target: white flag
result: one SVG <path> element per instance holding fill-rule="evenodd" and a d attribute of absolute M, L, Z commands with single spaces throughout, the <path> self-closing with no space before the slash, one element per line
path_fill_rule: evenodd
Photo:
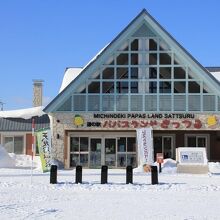
<path fill-rule="evenodd" d="M 142 129 L 137 129 L 137 135 L 138 153 L 138 160 L 139 166 L 142 166 L 146 164 L 148 165 L 152 165 L 154 161 L 153 158 L 153 141 L 152 132 L 152 128 L 140 128 Z"/>

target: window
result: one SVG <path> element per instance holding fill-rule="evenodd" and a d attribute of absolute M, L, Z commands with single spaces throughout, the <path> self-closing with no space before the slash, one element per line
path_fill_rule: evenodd
<path fill-rule="evenodd" d="M 160 67 L 160 78 L 163 79 L 171 79 L 171 67 Z"/>
<path fill-rule="evenodd" d="M 72 103 L 72 97 L 71 97 L 65 101 L 58 109 L 58 111 L 71 111 Z"/>
<path fill-rule="evenodd" d="M 115 92 L 120 93 L 128 93 L 128 82 L 118 81 L 116 84 L 116 89 L 117 91 Z"/>
<path fill-rule="evenodd" d="M 84 95 L 74 95 L 73 98 L 73 104 L 74 102 L 73 107 L 74 111 L 85 111 L 86 109 L 86 96 Z"/>
<path fill-rule="evenodd" d="M 134 51 L 138 51 L 138 39 L 136 39 L 132 41 L 131 44 L 131 50 Z"/>
<path fill-rule="evenodd" d="M 155 53 L 150 53 L 149 56 L 149 65 L 156 65 L 157 63 L 157 54 Z"/>
<path fill-rule="evenodd" d="M 160 53 L 160 57 L 159 60 L 160 64 L 165 65 L 170 65 L 171 63 L 171 54 L 164 53 Z"/>
<path fill-rule="evenodd" d="M 131 93 L 138 93 L 138 82 L 131 82 L 131 87 L 130 85 L 131 91 L 130 89 Z"/>
<path fill-rule="evenodd" d="M 88 167 L 88 155 L 89 151 L 88 146 L 88 137 L 70 137 L 70 167 L 74 167 L 78 165 L 82 165 L 83 166 Z"/>
<path fill-rule="evenodd" d="M 149 93 L 157 93 L 157 82 L 155 81 L 150 81 L 149 84 Z"/>
<path fill-rule="evenodd" d="M 119 137 L 117 140 L 118 149 L 117 152 L 117 166 L 120 167 L 125 167 L 129 165 L 133 166 L 134 168 L 136 165 L 136 138 L 134 137 Z"/>
<path fill-rule="evenodd" d="M 174 78 L 177 79 L 185 79 L 186 78 L 186 74 L 184 69 L 181 67 L 174 67 Z"/>
<path fill-rule="evenodd" d="M 103 92 L 101 93 L 114 93 L 114 81 L 106 81 L 105 83 L 105 80 L 102 84 L 102 88 Z"/>
<path fill-rule="evenodd" d="M 103 70 L 103 79 L 114 79 L 114 68 L 107 68 Z"/>
<path fill-rule="evenodd" d="M 128 65 L 128 54 L 123 54 L 123 53 L 117 56 L 117 65 Z"/>
<path fill-rule="evenodd" d="M 157 42 L 153 39 L 149 39 L 149 50 L 152 51 L 156 51 L 157 49 Z"/>
<path fill-rule="evenodd" d="M 88 86 L 88 93 L 100 93 L 100 82 L 91 82 Z"/>
<path fill-rule="evenodd" d="M 103 95 L 102 98 L 102 110 L 105 111 L 114 111 L 114 96 L 112 95 Z"/>
<path fill-rule="evenodd" d="M 152 79 L 156 79 L 157 77 L 157 68 L 155 67 L 151 68 L 153 67 L 149 68 L 149 78 Z"/>
<path fill-rule="evenodd" d="M 131 67 L 131 79 L 138 79 L 138 68 L 133 67 L 132 69 Z"/>
<path fill-rule="evenodd" d="M 212 112 L 217 112 L 220 108 L 220 101 L 217 101 L 219 97 L 207 82 L 204 82 L 199 76 L 199 72 L 183 61 L 168 43 L 159 36 L 142 34 L 141 32 L 132 36 L 120 44 L 116 51 L 112 51 L 105 60 L 100 59 L 101 65 L 96 67 L 87 80 L 76 86 L 73 92 L 73 98 L 63 100 L 57 111 L 131 111 L 133 108 L 133 111 L 152 111 L 185 111 L 199 112 L 203 111 Z M 135 101 L 135 95 L 142 95 L 142 103 L 139 102 L 140 96 Z M 151 31 L 145 28 L 140 31 Z M 136 101 L 140 104 L 136 106 Z M 152 101 L 152 96 L 155 99 Z M 145 97 L 148 97 L 146 101 Z"/>
<path fill-rule="evenodd" d="M 140 55 L 136 54 L 131 54 L 131 65 L 138 65 L 138 56 Z"/>
<path fill-rule="evenodd" d="M 176 81 L 178 82 L 174 82 L 174 93 L 185 93 L 186 91 L 186 83 L 183 81 Z"/>
<path fill-rule="evenodd" d="M 191 82 L 188 82 L 188 92 L 191 93 L 200 93 L 200 85 L 196 82 L 192 81 L 194 82 L 189 81 Z"/>
<path fill-rule="evenodd" d="M 160 90 L 160 93 L 171 93 L 171 82 L 167 81 L 163 81 L 161 82 L 160 83 L 160 88 L 159 86 Z"/>
<path fill-rule="evenodd" d="M 205 147 L 205 148 L 209 145 L 207 144 L 208 142 L 208 135 L 186 135 L 186 147 Z"/>
<path fill-rule="evenodd" d="M 89 95 L 88 98 L 88 111 L 99 111 L 100 109 L 100 96 L 98 95 Z"/>
<path fill-rule="evenodd" d="M 128 68 L 117 68 L 117 79 L 128 79 Z"/>
<path fill-rule="evenodd" d="M 7 137 L 8 136 L 4 137 L 4 143 L 5 149 L 6 149 L 8 153 L 23 154 L 25 153 L 24 146 L 24 137 L 22 136 L 9 136 Z"/>

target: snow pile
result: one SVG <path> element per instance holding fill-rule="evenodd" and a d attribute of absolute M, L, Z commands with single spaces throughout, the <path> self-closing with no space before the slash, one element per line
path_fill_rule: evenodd
<path fill-rule="evenodd" d="M 15 161 L 15 166 L 17 167 L 30 168 L 32 165 L 32 157 L 29 155 L 19 155 L 12 153 L 9 154 L 11 158 Z M 39 169 L 41 169 L 41 165 L 40 158 L 39 156 L 34 156 L 33 161 L 33 167 Z"/>
<path fill-rule="evenodd" d="M 168 159 L 164 159 L 164 163 L 162 163 L 162 172 L 165 173 L 176 173 L 177 171 L 177 162 L 174 160 L 170 158 L 166 158 Z M 139 166 L 133 170 L 135 174 L 136 173 L 143 173 L 144 171 L 142 166 Z M 159 164 L 156 162 L 155 161 L 153 165 L 158 167 L 158 172 L 159 170 Z"/>
<path fill-rule="evenodd" d="M 174 160 L 170 158 L 166 159 L 164 159 L 164 163 L 162 163 L 162 172 L 165 173 L 176 173 L 177 169 L 177 162 Z"/>
<path fill-rule="evenodd" d="M 216 174 L 220 174 L 220 163 L 219 162 L 213 163 L 215 162 L 209 162 L 208 166 L 209 164 L 209 169 L 210 173 Z"/>
<path fill-rule="evenodd" d="M 29 155 L 17 155 L 13 153 L 8 153 L 5 148 L 1 145 L 0 146 L 0 168 L 16 168 L 14 167 L 21 168 L 30 168 L 32 164 L 32 157 Z M 40 157 L 38 156 L 34 156 L 33 165 L 33 167 L 37 169 L 37 170 L 41 170 L 41 164 Z"/>
<path fill-rule="evenodd" d="M 40 107 L 36 107 L 24 109 L 15 110 L 7 111 L 0 111 L 0 117 L 5 118 L 18 118 L 29 119 L 35 116 L 38 116 L 39 117 L 45 114 L 43 111 L 44 106 L 38 106 Z"/>
<path fill-rule="evenodd" d="M 5 149 L 1 144 L 0 147 L 0 168 L 10 168 L 15 167 L 15 160 L 9 156 L 9 155 Z"/>

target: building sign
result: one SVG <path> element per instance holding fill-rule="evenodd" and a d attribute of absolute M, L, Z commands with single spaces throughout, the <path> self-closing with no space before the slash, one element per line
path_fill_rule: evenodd
<path fill-rule="evenodd" d="M 48 172 L 50 170 L 51 164 L 51 133 L 50 129 L 43 129 L 45 130 L 38 131 L 37 134 L 37 146 L 38 148 L 41 161 L 42 167 L 43 172 Z"/>
<path fill-rule="evenodd" d="M 207 161 L 206 148 L 201 148 L 195 147 L 197 148 L 191 147 L 183 147 L 181 148 L 177 148 L 177 159 L 179 163 L 179 164 L 184 165 L 206 165 L 207 163 Z"/>
<path fill-rule="evenodd" d="M 74 115 L 72 121 L 73 119 L 72 125 L 73 124 L 75 128 L 80 128 L 80 129 L 84 128 L 91 129 L 122 130 L 134 130 L 140 128 L 147 128 L 151 127 L 155 130 L 218 130 L 220 127 L 220 115 L 212 115 L 190 114 L 185 113 L 181 114 L 155 114 L 133 113 L 92 113 L 82 114 L 83 115 L 78 114 Z"/>
<path fill-rule="evenodd" d="M 154 161 L 153 160 L 153 143 L 152 128 L 143 128 L 141 129 L 137 129 L 137 135 L 138 153 L 138 164 L 139 166 L 148 165 L 152 165 Z"/>

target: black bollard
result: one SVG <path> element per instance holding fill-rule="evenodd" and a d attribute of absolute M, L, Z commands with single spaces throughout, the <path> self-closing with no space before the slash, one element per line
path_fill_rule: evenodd
<path fill-rule="evenodd" d="M 108 166 L 105 165 L 101 167 L 101 184 L 107 184 L 108 180 L 107 182 L 108 176 Z"/>
<path fill-rule="evenodd" d="M 159 173 L 163 172 L 162 171 L 162 167 L 160 162 L 159 164 Z"/>
<path fill-rule="evenodd" d="M 51 165 L 50 172 L 50 184 L 57 184 L 57 166 L 55 165 Z"/>
<path fill-rule="evenodd" d="M 78 165 L 77 167 L 76 165 L 76 172 L 75 179 L 75 183 L 78 183 L 76 184 L 81 183 L 82 183 L 82 166 Z"/>
<path fill-rule="evenodd" d="M 127 166 L 126 169 L 126 184 L 127 184 L 131 183 L 132 185 L 133 181 L 133 170 L 132 166 Z"/>
<path fill-rule="evenodd" d="M 158 173 L 157 166 L 151 166 L 151 179 L 152 185 L 157 184 L 158 184 Z"/>

